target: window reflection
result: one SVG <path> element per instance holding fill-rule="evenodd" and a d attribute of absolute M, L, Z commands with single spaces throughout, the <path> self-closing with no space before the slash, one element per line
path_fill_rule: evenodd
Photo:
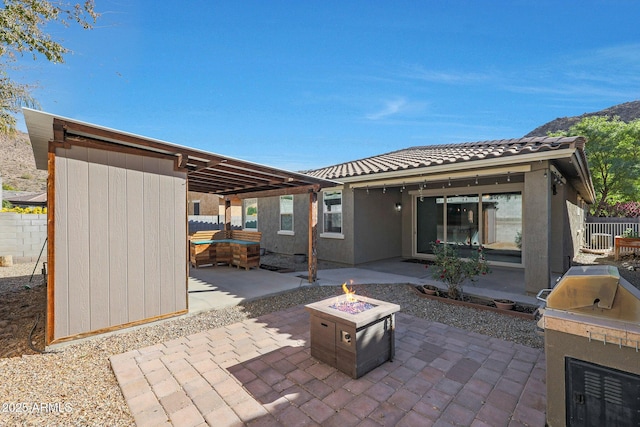
<path fill-rule="evenodd" d="M 481 244 L 485 249 L 485 256 L 491 261 L 521 263 L 522 231 L 522 196 L 520 192 L 477 194 L 416 198 L 416 220 L 417 230 L 416 253 L 432 254 L 431 243 L 438 240 L 457 246 L 460 256 L 466 257 Z"/>
<path fill-rule="evenodd" d="M 479 248 L 479 230 L 477 221 L 478 203 L 479 199 L 478 195 L 463 195 L 461 196 L 451 196 L 447 197 L 447 215 L 446 219 L 447 223 L 447 227 L 446 242 L 457 246 L 459 255 L 467 258 L 470 254 L 470 250 Z"/>
<path fill-rule="evenodd" d="M 522 233 L 522 195 L 518 192 L 511 193 L 483 194 L 482 198 L 483 220 L 483 236 L 482 243 L 485 248 L 485 255 L 488 260 L 521 263 Z"/>

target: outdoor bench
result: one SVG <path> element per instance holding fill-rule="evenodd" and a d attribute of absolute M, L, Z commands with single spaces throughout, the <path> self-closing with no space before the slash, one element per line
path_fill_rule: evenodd
<path fill-rule="evenodd" d="M 614 241 L 614 259 L 617 261 L 619 258 L 620 248 L 631 248 L 640 249 L 640 238 L 628 238 L 620 236 L 615 236 Z"/>
<path fill-rule="evenodd" d="M 258 267 L 260 263 L 260 247 L 261 233 L 237 230 L 212 230 L 210 231 L 199 231 L 190 236 L 190 262 L 192 266 L 197 267 L 204 265 L 210 265 L 215 266 L 220 263 L 248 269 L 252 267 Z"/>

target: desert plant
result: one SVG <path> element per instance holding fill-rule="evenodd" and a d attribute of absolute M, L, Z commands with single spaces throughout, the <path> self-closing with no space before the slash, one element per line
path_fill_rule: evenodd
<path fill-rule="evenodd" d="M 460 257 L 456 246 L 437 241 L 431 245 L 435 256 L 434 265 L 432 269 L 432 277 L 437 280 L 442 281 L 447 287 L 448 297 L 454 299 L 462 299 L 462 285 L 467 280 L 473 283 L 477 280 L 479 275 L 485 275 L 491 272 L 484 256 L 482 245 L 476 250 L 472 250 L 469 258 L 462 258 Z"/>

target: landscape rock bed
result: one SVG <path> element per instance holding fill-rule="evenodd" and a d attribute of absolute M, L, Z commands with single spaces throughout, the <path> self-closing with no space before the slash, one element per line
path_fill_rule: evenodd
<path fill-rule="evenodd" d="M 481 310 L 486 310 L 502 314 L 524 318 L 525 319 L 534 320 L 538 307 L 526 304 L 518 303 L 514 305 L 512 310 L 508 310 L 497 308 L 495 303 L 489 299 L 471 295 L 465 294 L 462 300 L 455 300 L 447 297 L 446 291 L 438 291 L 433 295 L 426 293 L 422 285 L 415 286 L 415 288 L 421 296 L 430 299 L 447 304 L 451 304 Z"/>

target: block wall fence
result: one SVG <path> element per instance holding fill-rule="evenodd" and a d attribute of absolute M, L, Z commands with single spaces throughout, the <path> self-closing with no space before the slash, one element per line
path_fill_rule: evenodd
<path fill-rule="evenodd" d="M 22 214 L 11 212 L 0 212 L 0 256 L 12 255 L 14 263 L 27 262 L 35 262 L 38 258 L 47 236 L 47 214 Z M 42 253 L 41 261 L 46 261 L 47 252 L 46 247 Z"/>

